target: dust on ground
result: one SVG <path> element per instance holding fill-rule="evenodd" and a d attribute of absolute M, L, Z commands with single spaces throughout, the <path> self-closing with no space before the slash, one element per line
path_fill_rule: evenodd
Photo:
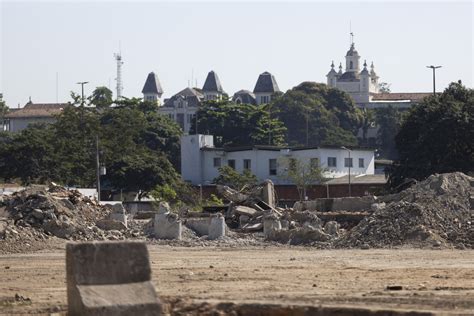
<path fill-rule="evenodd" d="M 179 315 L 184 306 L 198 306 L 201 301 L 248 302 L 310 305 L 367 307 L 379 309 L 423 310 L 449 314 L 472 314 L 474 310 L 474 250 L 382 249 L 358 250 L 318 250 L 310 248 L 287 246 L 221 248 L 217 247 L 196 247 L 190 248 L 150 245 L 149 249 L 154 283 L 159 294 L 165 302 L 173 302 L 175 309 L 171 314 Z M 0 314 L 17 314 L 21 313 L 46 314 L 53 312 L 64 313 L 67 309 L 64 250 L 24 254 L 0 255 Z M 387 290 L 391 286 L 395 289 L 401 286 L 400 290 Z"/>

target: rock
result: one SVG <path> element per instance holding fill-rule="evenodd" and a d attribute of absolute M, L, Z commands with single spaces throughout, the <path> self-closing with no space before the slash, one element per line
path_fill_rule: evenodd
<path fill-rule="evenodd" d="M 44 212 L 40 209 L 33 209 L 31 213 L 31 217 L 32 216 L 35 218 L 39 220 L 42 220 L 45 216 Z"/>
<path fill-rule="evenodd" d="M 101 229 L 106 231 L 115 230 L 120 231 L 118 230 L 123 230 L 127 229 L 127 228 L 123 222 L 114 220 L 107 219 L 103 219 L 96 222 L 96 226 Z"/>
<path fill-rule="evenodd" d="M 49 221 L 43 225 L 43 229 L 47 232 L 48 232 L 57 237 L 61 238 L 65 238 L 69 237 L 75 233 L 76 229 L 72 223 L 68 220 L 53 220 Z"/>
<path fill-rule="evenodd" d="M 337 237 L 339 234 L 339 224 L 335 221 L 327 221 L 324 227 L 324 232 L 332 236 L 333 236 Z"/>
<path fill-rule="evenodd" d="M 7 221 L 1 220 L 0 221 L 0 239 L 5 239 L 6 235 L 6 233 L 8 225 Z"/>

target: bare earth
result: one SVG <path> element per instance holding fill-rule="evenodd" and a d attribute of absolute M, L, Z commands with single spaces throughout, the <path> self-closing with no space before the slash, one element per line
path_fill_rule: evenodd
<path fill-rule="evenodd" d="M 190 248 L 149 245 L 153 273 L 153 280 L 160 295 L 167 303 L 182 298 L 194 303 L 202 301 L 248 302 L 334 306 L 349 306 L 378 309 L 396 309 L 472 315 L 474 311 L 474 250 L 421 250 L 417 249 L 325 250 L 297 247 L 223 248 Z M 63 315 L 66 310 L 66 294 L 64 249 L 28 254 L 0 255 L 0 314 L 48 314 L 53 311 Z M 386 290 L 388 285 L 400 285 L 404 288 L 398 291 Z M 32 301 L 14 300 L 15 293 Z"/>

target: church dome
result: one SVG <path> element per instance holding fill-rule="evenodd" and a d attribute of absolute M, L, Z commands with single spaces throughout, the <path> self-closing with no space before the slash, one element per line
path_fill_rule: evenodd
<path fill-rule="evenodd" d="M 346 56 L 359 56 L 359 55 L 356 49 L 355 48 L 354 43 L 352 43 L 350 49 L 347 51 Z"/>

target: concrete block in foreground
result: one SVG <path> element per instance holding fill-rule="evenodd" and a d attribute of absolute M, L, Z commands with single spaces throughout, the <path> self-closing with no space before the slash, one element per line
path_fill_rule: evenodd
<path fill-rule="evenodd" d="M 151 282 L 151 271 L 148 252 L 145 243 L 132 241 L 118 242 L 109 242 L 102 242 L 68 243 L 66 247 L 66 258 L 68 305 L 68 315 L 161 315 L 162 309 L 161 303 Z"/>

